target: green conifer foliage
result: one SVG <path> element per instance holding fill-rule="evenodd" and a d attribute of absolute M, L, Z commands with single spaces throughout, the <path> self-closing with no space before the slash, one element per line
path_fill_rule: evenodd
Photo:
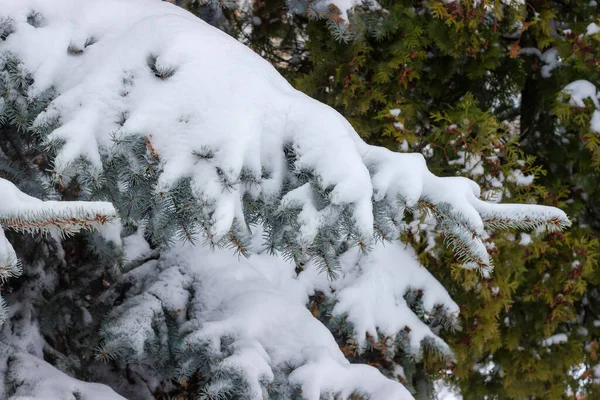
<path fill-rule="evenodd" d="M 4 229 L 22 233 L 39 234 L 57 233 L 61 236 L 71 236 L 82 229 L 91 228 L 106 223 L 114 217 L 114 209 L 109 203 L 58 202 L 59 196 L 49 180 L 38 169 L 46 167 L 47 159 L 43 156 L 40 138 L 28 130 L 35 116 L 45 108 L 53 96 L 53 90 L 49 89 L 34 97 L 27 95 L 33 80 L 13 54 L 3 54 L 0 58 L 0 131 L 2 135 L 0 143 L 0 185 L 3 197 L 0 215 L 0 291 L 8 278 L 20 276 L 23 271 L 15 251 L 5 235 Z M 4 300 L 0 296 L 0 324 L 4 322 L 8 315 Z M 0 29 L 6 36 L 10 31 L 10 20 L 0 21 Z"/>

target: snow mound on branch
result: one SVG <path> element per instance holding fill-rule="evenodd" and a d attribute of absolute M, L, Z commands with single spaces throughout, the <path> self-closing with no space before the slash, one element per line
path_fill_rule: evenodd
<path fill-rule="evenodd" d="M 309 15 L 309 17 L 315 14 L 321 17 L 330 18 L 341 24 L 349 24 L 349 13 L 351 13 L 353 8 L 360 6 L 367 8 L 370 10 L 380 10 L 381 6 L 377 1 L 373 0 L 312 0 L 299 2 L 297 1 L 287 0 L 288 6 L 293 12 L 303 15 Z"/>
<path fill-rule="evenodd" d="M 353 324 L 355 341 L 364 348 L 367 334 L 374 338 L 395 337 L 397 333 L 408 327 L 410 331 L 409 343 L 412 354 L 419 354 L 422 342 L 428 338 L 433 340 L 438 348 L 450 353 L 447 345 L 432 332 L 429 326 L 422 322 L 409 307 L 403 296 L 410 290 L 419 291 L 422 295 L 421 300 L 425 313 L 432 313 L 437 306 L 442 307 L 445 315 L 458 317 L 459 307 L 451 298 L 445 289 L 417 260 L 414 251 L 410 246 L 399 243 L 380 243 L 376 244 L 367 256 L 356 249 L 347 251 L 341 258 L 340 277 L 332 282 L 325 280 L 318 270 L 309 268 L 302 273 L 299 279 L 314 281 L 316 289 L 329 295 L 337 302 L 333 310 L 333 315 L 346 315 L 347 321 Z"/>
<path fill-rule="evenodd" d="M 592 132 L 600 133 L 600 96 L 595 85 L 587 80 L 577 80 L 567 85 L 563 90 L 565 92 L 570 95 L 570 104 L 579 107 L 585 107 L 584 99 L 590 99 L 596 108 L 592 114 L 592 117 L 590 121 L 590 128 Z"/>
<path fill-rule="evenodd" d="M 590 121 L 591 130 L 596 133 L 600 133 L 600 110 L 595 110 L 592 115 L 591 122 Z"/>
<path fill-rule="evenodd" d="M 568 342 L 568 336 L 563 333 L 559 333 L 561 334 L 556 334 L 542 340 L 541 343 L 542 346 L 547 347 L 554 345 L 555 345 Z"/>
<path fill-rule="evenodd" d="M 586 31 L 587 36 L 592 35 L 599 33 L 600 33 L 600 26 L 599 26 L 595 23 L 591 23 L 587 26 Z"/>
<path fill-rule="evenodd" d="M 113 348 L 125 340 L 127 349 L 134 352 L 133 359 L 143 356 L 148 340 L 162 341 L 160 337 L 152 339 L 160 330 L 154 318 L 162 314 L 176 313 L 183 349 L 208 347 L 208 357 L 222 358 L 218 368 L 240 372 L 249 386 L 248 393 L 259 399 L 265 384 L 272 383 L 281 376 L 282 368 L 292 367 L 287 378 L 289 384 L 300 386 L 306 399 L 317 400 L 327 393 L 341 393 L 343 398 L 355 391 L 370 394 L 373 400 L 408 399 L 412 398 L 402 384 L 384 377 L 377 369 L 369 366 L 349 363 L 328 329 L 310 313 L 306 306 L 311 295 L 318 291 L 331 295 L 338 305 L 334 309 L 333 314 L 345 314 L 354 327 L 356 337 L 363 341 L 367 332 L 376 338 L 379 332 L 394 338 L 399 330 L 409 327 L 411 345 L 418 349 L 422 340 L 429 337 L 441 346 L 446 346 L 407 306 L 402 296 L 411 288 L 423 290 L 423 306 L 428 311 L 439 305 L 449 312 L 458 313 L 458 308 L 445 290 L 415 259 L 413 250 L 399 244 L 377 245 L 367 256 L 351 249 L 341 257 L 341 279 L 331 282 L 310 262 L 298 276 L 294 264 L 264 253 L 254 254 L 248 259 L 232 257 L 230 251 L 183 245 L 164 253 L 158 261 L 151 261 L 131 271 L 121 279 L 124 284 L 133 284 L 129 299 L 111 313 L 110 321 L 104 328 L 105 348 Z M 136 234 L 135 240 L 125 239 L 127 253 L 137 253 L 144 248 Z M 224 338 L 232 338 L 231 353 L 223 354 Z"/>
<path fill-rule="evenodd" d="M 575 106 L 583 108 L 585 105 L 584 100 L 587 99 L 591 99 L 591 100 L 597 109 L 600 109 L 600 104 L 597 95 L 597 91 L 596 86 L 592 83 L 586 80 L 577 80 L 567 85 L 563 90 L 571 96 L 570 103 Z"/>
<path fill-rule="evenodd" d="M 41 359 L 0 342 L 0 375 L 4 377 L 0 382 L 0 396 L 5 399 L 25 400 L 32 399 L 56 400 L 71 399 L 94 400 L 126 400 L 105 385 L 78 381 L 61 372 L 48 363 Z M 8 393 L 12 394 L 8 398 Z"/>
<path fill-rule="evenodd" d="M 291 277 L 291 264 L 282 270 L 289 272 L 287 279 L 281 276 L 277 277 L 275 268 L 282 267 L 263 257 L 257 257 L 256 267 L 235 263 L 223 264 L 224 260 L 206 260 L 208 264 L 214 264 L 216 268 L 208 268 L 202 278 L 204 291 L 203 298 L 207 305 L 207 319 L 203 324 L 203 328 L 184 340 L 207 340 L 214 345 L 213 351 L 218 352 L 222 337 L 231 336 L 235 338 L 235 353 L 224 361 L 226 365 L 240 369 L 246 374 L 246 378 L 254 380 L 250 387 L 257 398 L 261 398 L 260 380 L 273 381 L 274 374 L 271 368 L 280 368 L 287 363 L 295 368 L 289 377 L 290 382 L 299 384 L 306 399 L 318 400 L 322 394 L 330 392 L 341 392 L 345 398 L 355 390 L 371 393 L 373 399 L 411 398 L 401 383 L 387 379 L 374 368 L 364 365 L 351 365 L 345 358 L 328 329 L 312 316 L 304 304 L 308 299 L 299 286 Z M 268 278 L 281 279 L 280 286 Z M 305 302 L 298 301 L 301 293 Z"/>
<path fill-rule="evenodd" d="M 374 231 L 373 200 L 385 202 L 391 213 L 401 217 L 404 207 L 415 207 L 420 200 L 444 213 L 450 240 L 466 261 L 474 261 L 482 268 L 489 267 L 490 259 L 481 240 L 470 237 L 483 235 L 485 220 L 510 221 L 511 216 L 504 213 L 516 211 L 537 221 L 553 221 L 561 226 L 569 224 L 566 215 L 558 209 L 520 205 L 509 209 L 480 202 L 478 185 L 465 179 L 436 177 L 429 172 L 422 155 L 397 153 L 365 144 L 346 120 L 334 110 L 293 89 L 271 65 L 244 46 L 178 7 L 156 0 L 0 0 L 0 18 L 10 19 L 11 32 L 0 45 L 0 54 L 14 54 L 33 75 L 32 98 L 53 87 L 58 95 L 34 123 L 39 130 L 51 129 L 48 140 L 59 148 L 54 164 L 57 176 L 65 178 L 77 174 L 82 159 L 88 163 L 87 169 L 101 173 L 103 155 L 109 154 L 114 137 L 143 136 L 153 155 L 161 159 L 161 172 L 156 190 L 163 193 L 188 178 L 197 199 L 208 208 L 212 223 L 209 234 L 216 241 L 228 233 L 235 221 L 244 226 L 243 196 L 247 195 L 270 204 L 279 204 L 280 213 L 290 207 L 301 210 L 298 216 L 302 239 L 309 244 L 321 230 L 342 220 L 341 210 L 349 211 L 353 230 L 361 242 L 370 243 Z M 281 200 L 282 187 L 290 169 L 297 173 L 307 172 L 316 177 L 311 186 L 294 188 Z M 315 202 L 315 185 L 325 191 L 329 205 L 321 210 Z M 247 188 L 239 182 L 248 178 L 259 184 Z M 285 157 L 290 151 L 295 155 L 292 163 Z"/>

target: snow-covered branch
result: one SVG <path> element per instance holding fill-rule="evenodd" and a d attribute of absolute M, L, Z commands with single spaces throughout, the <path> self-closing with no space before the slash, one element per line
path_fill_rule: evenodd
<path fill-rule="evenodd" d="M 84 168 L 101 176 L 104 156 L 109 155 L 113 137 L 143 136 L 151 154 L 161 162 L 156 193 L 165 193 L 187 180 L 206 217 L 202 225 L 210 242 L 217 243 L 236 225 L 244 227 L 248 216 L 244 198 L 270 205 L 274 218 L 281 213 L 294 213 L 300 234 L 291 247 L 303 249 L 298 259 L 313 255 L 328 257 L 314 245 L 327 229 L 339 232 L 368 247 L 377 224 L 373 217 L 382 206 L 393 219 L 401 219 L 404 208 L 425 205 L 435 212 L 452 243 L 466 262 L 487 270 L 491 263 L 480 239 L 488 220 L 493 227 L 500 225 L 529 226 L 549 224 L 559 228 L 568 225 L 567 217 L 560 210 L 531 205 L 507 206 L 482 203 L 476 183 L 460 178 L 438 178 L 429 172 L 421 155 L 395 153 L 365 144 L 346 120 L 334 110 L 293 89 L 272 66 L 245 47 L 179 9 L 166 4 L 148 5 L 142 1 L 86 0 L 85 5 L 71 0 L 31 1 L 3 4 L 3 19 L 10 18 L 12 32 L 0 48 L 6 59 L 8 53 L 20 59 L 33 78 L 32 97 L 52 87 L 59 94 L 34 122 L 38 130 L 48 132 L 47 141 L 58 149 L 54 167 L 60 177 L 74 176 Z M 31 9 L 43 16 L 38 26 L 31 26 Z M 73 54 L 67 50 L 75 45 L 83 51 Z"/>

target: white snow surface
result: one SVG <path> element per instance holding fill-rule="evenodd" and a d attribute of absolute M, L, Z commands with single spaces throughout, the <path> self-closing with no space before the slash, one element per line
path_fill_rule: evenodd
<path fill-rule="evenodd" d="M 132 346 L 142 352 L 144 341 L 152 330 L 150 324 L 153 313 L 168 310 L 180 310 L 178 314 L 185 315 L 190 300 L 186 287 L 197 281 L 199 286 L 194 292 L 201 295 L 192 301 L 202 309 L 186 313 L 193 316 L 183 326 L 189 325 L 199 327 L 182 340 L 187 343 L 210 343 L 213 353 L 219 353 L 222 337 L 234 337 L 234 354 L 223 361 L 222 367 L 241 371 L 250 384 L 252 398 L 262 399 L 261 384 L 273 381 L 276 369 L 289 364 L 294 370 L 289 376 L 289 382 L 299 384 L 306 399 L 315 400 L 330 392 L 342 394 L 342 398 L 357 390 L 369 393 L 373 400 L 411 399 L 410 393 L 399 382 L 386 378 L 374 367 L 350 364 L 342 353 L 329 330 L 310 313 L 306 306 L 309 296 L 320 290 L 335 300 L 334 315 L 345 315 L 354 326 L 357 341 L 364 344 L 366 332 L 377 338 L 380 334 L 394 336 L 405 327 L 409 327 L 411 344 L 417 353 L 421 341 L 428 337 L 446 346 L 407 306 L 403 296 L 408 289 L 423 290 L 423 307 L 428 312 L 438 305 L 444 307 L 448 313 L 458 314 L 458 308 L 446 291 L 416 260 L 412 249 L 399 243 L 377 245 L 369 255 L 363 255 L 356 249 L 347 251 L 341 258 L 341 278 L 331 282 L 313 263 L 308 263 L 302 273 L 296 274 L 294 264 L 264 253 L 252 255 L 249 259 L 235 257 L 227 250 L 212 251 L 201 246 L 182 245 L 162 255 L 160 261 L 151 261 L 139 268 L 156 270 L 157 281 L 141 294 L 128 300 L 121 308 L 131 314 L 120 327 L 112 324 L 112 331 L 126 336 Z M 126 253 L 143 254 L 145 248 L 138 234 L 124 239 Z M 139 273 L 135 269 L 122 279 L 127 280 Z M 122 314 L 121 309 L 112 314 Z"/>
<path fill-rule="evenodd" d="M 561 334 L 556 334 L 549 337 L 543 340 L 542 339 L 541 345 L 545 347 L 548 347 L 554 345 L 568 342 L 568 336 L 563 333 L 559 333 Z"/>
<path fill-rule="evenodd" d="M 346 120 L 334 110 L 293 89 L 271 65 L 241 44 L 180 8 L 158 0 L 0 0 L 0 17 L 11 17 L 14 30 L 0 45 L 0 53 L 8 51 L 16 55 L 35 78 L 32 96 L 52 86 L 60 94 L 35 121 L 40 125 L 59 118 L 61 126 L 50 135 L 50 140 L 63 140 L 66 144 L 58 151 L 54 168 L 64 176 L 69 176 L 69 167 L 83 156 L 97 172 L 101 170 L 101 156 L 111 145 L 112 134 L 146 136 L 161 160 L 162 171 L 157 191 L 171 188 L 184 178 L 190 178 L 197 197 L 215 205 L 212 232 L 216 239 L 227 233 L 236 218 L 243 223 L 241 198 L 246 189 L 253 196 L 276 201 L 287 165 L 281 148 L 291 143 L 297 155 L 296 168 L 313 170 L 322 187 L 333 187 L 330 197 L 332 205 L 350 205 L 358 233 L 368 242 L 373 232 L 372 195 L 396 203 L 397 194 L 402 192 L 410 208 L 422 197 L 436 203 L 448 203 L 465 218 L 470 230 L 478 234 L 484 232 L 480 213 L 501 213 L 505 210 L 479 201 L 479 187 L 469 180 L 455 177 L 439 178 L 429 172 L 422 155 L 396 153 L 364 143 Z M 302 233 L 307 240 L 313 239 L 327 218 L 308 219 L 317 216 L 305 188 L 298 188 L 280 203 L 285 206 L 302 204 L 304 211 L 299 217 L 304 226 Z M 262 169 L 270 173 L 257 188 L 223 190 L 220 175 L 235 183 L 242 170 L 260 179 Z M 565 214 L 556 209 L 532 206 L 518 206 L 520 210 L 548 218 L 556 217 L 566 221 Z M 165 79 L 157 78 L 148 66 L 149 56 L 156 56 L 156 67 L 162 71 L 171 70 L 175 74 Z M 42 24 L 36 28 L 26 21 L 32 11 L 42 14 Z M 208 148 L 215 153 L 211 160 L 200 159 L 191 153 Z M 84 50 L 75 56 L 67 51 L 70 46 Z M 117 124 L 123 114 L 128 116 L 123 126 Z M 331 216 L 330 210 L 322 210 L 323 217 Z"/>
<path fill-rule="evenodd" d="M 600 33 L 600 26 L 599 26 L 595 23 L 591 23 L 587 26 L 586 33 L 588 35 L 593 35 L 599 33 Z"/>
<path fill-rule="evenodd" d="M 590 121 L 590 130 L 596 133 L 600 133 L 600 93 L 598 93 L 595 85 L 587 80 L 577 80 L 566 86 L 563 90 L 571 96 L 570 103 L 578 107 L 585 107 L 584 100 L 590 98 L 596 108 L 592 114 L 592 117 Z"/>
<path fill-rule="evenodd" d="M 363 344 L 366 333 L 378 338 L 378 331 L 385 336 L 394 336 L 406 327 L 411 328 L 410 343 L 413 353 L 418 353 L 421 341 L 427 337 L 434 339 L 441 348 L 447 347 L 409 308 L 402 295 L 409 289 L 424 291 L 422 299 L 424 307 L 427 311 L 432 311 L 435 305 L 444 305 L 448 314 L 458 316 L 459 308 L 450 297 L 442 285 L 423 267 L 417 261 L 413 249 L 400 243 L 377 243 L 369 256 L 364 256 L 357 250 L 347 252 L 341 259 L 344 269 L 343 276 L 329 284 L 336 291 L 332 295 L 338 302 L 333 310 L 334 314 L 345 314 L 354 327 L 355 339 L 359 344 Z M 322 292 L 327 290 L 321 285 Z"/>
<path fill-rule="evenodd" d="M 514 169 L 511 174 L 506 178 L 510 182 L 514 182 L 519 186 L 527 186 L 532 184 L 535 177 L 534 175 L 525 175 L 522 170 L 518 169 Z"/>
<path fill-rule="evenodd" d="M 447 163 L 450 165 L 464 165 L 462 172 L 470 176 L 475 178 L 480 176 L 484 174 L 484 169 L 482 160 L 480 155 L 476 154 L 468 154 L 463 151 L 457 151 L 458 158 L 455 160 L 451 160 Z"/>
<path fill-rule="evenodd" d="M 63 373 L 45 361 L 39 358 L 0 342 L 0 374 L 13 382 L 20 382 L 15 388 L 8 388 L 4 379 L 0 380 L 0 396 L 11 390 L 12 394 L 9 400 L 58 400 L 71 399 L 94 400 L 125 400 L 125 398 L 119 395 L 107 386 L 99 384 L 79 381 Z"/>
<path fill-rule="evenodd" d="M 439 380 L 433 383 L 436 391 L 435 398 L 437 400 L 462 400 L 462 396 L 453 388 L 448 386 L 443 380 Z"/>
<path fill-rule="evenodd" d="M 525 246 L 526 246 L 532 243 L 532 239 L 531 235 L 524 233 L 520 233 L 520 240 L 519 244 Z"/>
<path fill-rule="evenodd" d="M 600 133 L 600 110 L 595 110 L 592 115 L 591 122 L 590 121 L 591 129 L 592 131 L 596 133 Z"/>
<path fill-rule="evenodd" d="M 550 48 L 543 53 L 540 57 L 541 61 L 545 63 L 541 70 L 541 73 L 544 78 L 549 78 L 551 75 L 552 70 L 553 70 L 559 66 L 558 51 L 556 48 Z"/>
<path fill-rule="evenodd" d="M 567 85 L 563 90 L 571 96 L 570 103 L 575 106 L 580 107 L 585 107 L 584 100 L 589 98 L 593 103 L 597 109 L 600 109 L 600 103 L 597 96 L 597 91 L 596 86 L 592 83 L 586 80 L 577 80 Z"/>
<path fill-rule="evenodd" d="M 553 74 L 551 74 L 554 69 L 561 65 L 558 55 L 558 50 L 555 48 L 551 48 L 547 50 L 543 53 L 538 49 L 534 47 L 527 47 L 520 50 L 520 54 L 533 55 L 537 56 L 544 64 L 541 69 L 541 74 L 543 78 L 548 78 Z"/>

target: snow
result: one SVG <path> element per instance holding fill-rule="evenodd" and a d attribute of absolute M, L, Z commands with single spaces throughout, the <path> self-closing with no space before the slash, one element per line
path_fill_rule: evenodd
<path fill-rule="evenodd" d="M 439 380 L 434 383 L 435 391 L 435 400 L 460 400 L 463 398 L 457 392 L 456 390 L 448 386 L 444 381 Z"/>
<path fill-rule="evenodd" d="M 121 237 L 122 227 L 121 221 L 118 219 L 114 219 L 98 227 L 97 231 L 106 241 L 111 242 L 118 246 L 122 246 L 122 241 Z"/>
<path fill-rule="evenodd" d="M 421 150 L 421 152 L 426 159 L 429 158 L 431 158 L 433 155 L 433 149 L 431 145 L 432 144 L 426 144 Z"/>
<path fill-rule="evenodd" d="M 568 338 L 566 334 L 560 333 L 562 334 L 556 334 L 549 337 L 541 341 L 542 346 L 547 347 L 554 345 L 555 345 L 568 342 Z"/>
<path fill-rule="evenodd" d="M 600 110 L 595 110 L 592 115 L 591 122 L 590 121 L 591 130 L 596 133 L 600 133 Z"/>
<path fill-rule="evenodd" d="M 531 244 L 532 240 L 531 235 L 530 235 L 526 233 L 520 233 L 520 240 L 519 244 L 523 246 L 527 246 L 527 245 Z"/>
<path fill-rule="evenodd" d="M 597 93 L 596 86 L 592 83 L 586 80 L 577 80 L 567 85 L 563 90 L 571 96 L 570 102 L 571 104 L 581 108 L 585 107 L 584 99 L 591 99 L 596 108 L 599 109 L 600 105 L 599 101 L 597 97 Z"/>
<path fill-rule="evenodd" d="M 60 218 L 61 216 L 94 215 L 114 216 L 116 212 L 114 208 L 110 203 L 104 202 L 93 202 L 73 201 L 69 202 L 53 201 L 44 201 L 28 195 L 22 192 L 10 181 L 0 178 L 0 191 L 2 194 L 2 201 L 0 204 L 0 219 L 5 227 L 9 227 L 18 230 L 36 230 L 41 228 L 25 225 L 25 221 L 34 221 L 38 222 L 47 221 Z M 58 220 L 56 223 L 48 222 L 50 225 L 59 226 Z"/>
<path fill-rule="evenodd" d="M 400 145 L 400 151 L 403 152 L 408 152 L 409 150 L 409 146 L 408 141 L 404 139 Z M 403 126 L 402 127 L 403 129 Z"/>
<path fill-rule="evenodd" d="M 111 313 L 116 323 L 109 323 L 107 330 L 110 337 L 128 341 L 127 347 L 140 352 L 149 335 L 153 338 L 152 319 L 165 311 L 180 310 L 178 314 L 190 316 L 181 320 L 181 332 L 193 326 L 183 343 L 207 344 L 214 354 L 221 353 L 222 337 L 234 338 L 232 355 L 223 359 L 220 368 L 232 368 L 241 373 L 248 382 L 254 398 L 261 399 L 264 382 L 272 382 L 284 366 L 292 366 L 289 382 L 299 384 L 306 399 L 315 400 L 330 392 L 348 394 L 355 390 L 370 393 L 373 400 L 411 399 L 410 393 L 398 382 L 385 377 L 372 366 L 349 364 L 329 330 L 310 313 L 306 306 L 311 295 L 317 291 L 328 293 L 336 303 L 333 315 L 346 315 L 353 325 L 355 337 L 363 343 L 367 332 L 378 338 L 378 332 L 394 337 L 405 325 L 411 328 L 409 339 L 417 351 L 422 339 L 429 337 L 445 347 L 439 338 L 413 314 L 404 301 L 403 295 L 410 288 L 423 290 L 423 306 L 428 311 L 439 305 L 456 316 L 458 308 L 443 287 L 416 261 L 413 249 L 397 244 L 377 245 L 369 255 L 362 255 L 356 250 L 349 250 L 341 259 L 341 278 L 332 282 L 312 263 L 306 264 L 302 273 L 297 276 L 294 264 L 264 253 L 252 255 L 249 259 L 233 257 L 230 251 L 182 245 L 162 254 L 159 261 L 150 261 L 122 277 L 123 282 L 138 282 L 130 292 L 140 291 Z M 147 268 L 156 271 L 150 278 L 155 281 L 142 283 L 138 280 Z M 140 248 L 138 234 L 133 240 L 126 236 L 124 242 Z M 195 297 L 190 305 L 189 288 L 194 285 Z"/>
<path fill-rule="evenodd" d="M 543 53 L 540 57 L 540 60 L 546 64 L 541 68 L 541 73 L 544 78 L 550 78 L 552 70 L 559 66 L 558 54 L 558 50 L 555 48 L 550 48 Z"/>
<path fill-rule="evenodd" d="M 393 125 L 396 129 L 403 131 L 405 130 L 405 127 L 403 123 L 399 122 L 394 122 Z"/>
<path fill-rule="evenodd" d="M 534 180 L 535 176 L 533 174 L 529 175 L 525 175 L 522 170 L 518 169 L 516 169 L 512 171 L 512 173 L 507 177 L 507 181 L 516 183 L 516 185 L 521 186 L 527 186 L 532 184 Z"/>
<path fill-rule="evenodd" d="M 401 111 L 401 110 L 397 108 L 395 109 L 391 109 L 389 112 L 392 116 L 397 117 L 400 115 Z"/>
<path fill-rule="evenodd" d="M 541 51 L 538 49 L 534 47 L 525 47 L 520 49 L 520 54 L 529 55 L 535 55 L 539 57 L 543 56 L 542 55 Z"/>
<path fill-rule="evenodd" d="M 457 154 L 459 158 L 455 160 L 451 160 L 447 163 L 450 165 L 463 165 L 464 167 L 461 172 L 465 173 L 474 178 L 476 178 L 484 174 L 484 169 L 482 160 L 480 155 L 476 154 L 468 154 L 463 151 L 458 151 Z M 452 126 L 448 128 L 448 129 L 452 129 Z M 455 125 L 453 129 L 456 129 Z"/>
<path fill-rule="evenodd" d="M 373 367 L 365 365 L 345 365 L 335 362 L 326 351 L 315 349 L 306 355 L 308 362 L 303 366 L 295 370 L 290 376 L 290 382 L 299 384 L 302 388 L 302 395 L 309 400 L 318 400 L 322 398 L 320 393 L 339 393 L 341 398 L 348 398 L 355 391 L 371 393 L 370 399 L 392 399 L 411 398 L 410 394 L 401 384 L 394 381 L 381 382 L 379 371 Z"/>
<path fill-rule="evenodd" d="M 0 342 L 0 375 L 6 378 L 0 380 L 0 396 L 8 396 L 7 393 L 11 393 L 10 399 L 19 400 L 39 399 L 52 400 L 74 399 L 97 400 L 126 400 L 107 386 L 94 383 L 89 383 L 76 380 L 61 372 L 42 359 L 18 350 L 10 346 Z"/>
<path fill-rule="evenodd" d="M 215 213 L 214 236 L 221 236 L 227 232 L 234 218 L 239 196 L 223 192 L 216 171 L 217 166 L 234 181 L 244 167 L 259 177 L 262 166 L 272 173 L 272 182 L 263 182 L 263 192 L 266 196 L 278 193 L 282 177 L 283 155 L 280 150 L 286 142 L 293 142 L 299 154 L 298 167 L 309 166 L 322 178 L 324 186 L 336 185 L 331 199 L 337 203 L 352 203 L 364 214 L 356 217 L 367 236 L 372 232 L 370 193 L 359 188 L 370 188 L 368 172 L 361 163 L 357 144 L 358 136 L 336 112 L 296 91 L 267 63 L 242 45 L 177 8 L 156 2 L 153 7 L 135 7 L 146 2 L 98 1 L 88 0 L 85 7 L 76 7 L 73 1 L 45 2 L 28 1 L 7 5 L 9 13 L 19 15 L 9 9 L 17 7 L 22 19 L 16 23 L 16 31 L 4 47 L 18 55 L 35 74 L 37 86 L 40 90 L 52 82 L 61 94 L 52 104 L 49 111 L 37 118 L 39 124 L 58 115 L 63 123 L 49 138 L 67 140 L 54 162 L 58 171 L 68 176 L 68 166 L 81 157 L 87 159 L 93 168 L 100 169 L 100 150 L 109 145 L 110 134 L 118 129 L 123 135 L 152 133 L 151 142 L 164 164 L 158 190 L 167 190 L 183 178 L 190 177 L 199 197 L 204 200 L 214 200 L 219 206 Z M 98 41 L 77 57 L 70 56 L 63 50 L 74 40 L 63 33 L 76 31 L 80 37 L 93 37 Z M 147 58 L 157 52 L 157 65 L 176 68 L 176 74 L 164 81 L 156 78 L 147 67 Z M 34 29 L 23 20 L 29 9 L 39 10 L 49 21 L 43 28 Z M 205 148 L 221 149 L 210 162 L 199 162 L 189 150 Z M 126 97 L 122 98 L 124 71 L 134 79 Z M 323 152 L 335 141 L 338 157 L 322 157 Z M 118 128 L 115 119 L 123 111 L 130 115 L 122 128 Z M 110 9 L 121 16 L 112 19 Z M 215 71 L 219 71 L 220 79 L 214 79 Z M 329 126 L 329 132 L 323 132 L 322 126 Z M 205 40 L 194 40 L 194 36 L 202 36 Z M 316 149 L 314 143 L 323 143 Z"/>
<path fill-rule="evenodd" d="M 448 204 L 466 219 L 465 225 L 478 234 L 483 232 L 483 223 L 477 209 L 479 188 L 471 182 L 457 178 L 438 178 L 429 172 L 421 155 L 392 153 L 366 144 L 339 113 L 295 90 L 266 62 L 246 47 L 179 8 L 157 0 L 25 0 L 17 2 L 0 0 L 0 15 L 10 15 L 15 30 L 0 46 L 0 53 L 8 51 L 16 55 L 35 78 L 32 95 L 53 85 L 59 94 L 46 111 L 38 116 L 35 124 L 41 126 L 58 119 L 62 124 L 49 135 L 49 141 L 65 141 L 54 160 L 57 173 L 66 178 L 76 173 L 82 158 L 88 162 L 88 170 L 101 173 L 101 159 L 110 149 L 112 136 L 142 135 L 160 158 L 161 168 L 157 191 L 166 191 L 189 177 L 196 197 L 210 208 L 213 224 L 211 232 L 216 241 L 228 232 L 234 220 L 244 221 L 241 204 L 243 195 L 249 190 L 254 198 L 262 198 L 268 203 L 277 202 L 288 167 L 282 149 L 290 144 L 296 154 L 295 170 L 310 170 L 317 176 L 321 187 L 334 189 L 329 193 L 332 208 L 348 207 L 361 239 L 368 243 L 373 234 L 373 196 L 384 199 L 395 208 L 398 193 L 404 195 L 407 207 L 413 207 L 419 199 Z M 326 209 L 318 218 L 307 187 L 290 194 L 278 205 L 282 211 L 289 207 L 302 209 L 298 217 L 304 239 L 311 240 L 325 223 L 333 224 L 340 214 Z M 236 183 L 242 170 L 256 177 L 261 184 L 252 190 L 236 185 L 223 191 L 222 178 Z M 43 15 L 43 24 L 36 29 L 26 22 L 31 9 Z M 192 153 L 208 148 L 214 157 L 201 160 Z M 84 50 L 77 55 L 69 54 L 66 49 L 74 45 Z M 565 214 L 547 209 L 547 213 L 566 220 Z M 128 116 L 122 127 L 118 122 L 122 115 Z M 520 206 L 523 212 L 536 206 Z M 262 170 L 270 174 L 261 180 Z M 94 44 L 84 47 L 91 37 Z M 350 4 L 338 4 L 343 9 Z"/>
<path fill-rule="evenodd" d="M 586 33 L 588 35 L 593 35 L 599 33 L 600 33 L 600 26 L 599 26 L 595 23 L 591 23 L 587 26 Z"/>
<path fill-rule="evenodd" d="M 143 237 L 141 229 L 134 234 L 126 237 L 122 239 L 123 247 L 123 253 L 125 262 L 130 262 L 135 260 L 140 259 L 151 252 L 150 246 L 147 242 Z"/>
<path fill-rule="evenodd" d="M 551 72 L 560 65 L 558 54 L 558 50 L 555 48 L 551 48 L 543 52 L 543 53 L 538 49 L 534 47 L 527 47 L 520 50 L 520 54 L 530 55 L 534 55 L 538 57 L 544 64 L 541 69 L 541 73 L 542 77 L 547 78 L 551 77 Z"/>
<path fill-rule="evenodd" d="M 578 107 L 585 107 L 584 100 L 590 98 L 596 108 L 593 113 L 590 123 L 591 132 L 600 133 L 600 96 L 595 85 L 587 80 L 578 80 L 567 85 L 563 90 L 563 91 L 571 95 L 570 103 Z"/>
<path fill-rule="evenodd" d="M 330 289 L 321 285 L 317 288 L 326 293 L 333 289 L 332 297 L 338 301 L 333 310 L 333 315 L 346 315 L 347 319 L 354 327 L 355 341 L 362 347 L 366 346 L 365 338 L 367 334 L 377 339 L 380 333 L 384 336 L 394 336 L 406 326 L 410 327 L 410 346 L 415 354 L 420 354 L 420 343 L 427 338 L 434 340 L 439 347 L 451 352 L 444 343 L 422 322 L 412 313 L 403 297 L 408 290 L 423 290 L 423 307 L 426 312 L 432 312 L 437 304 L 444 306 L 446 315 L 458 317 L 459 308 L 441 284 L 423 267 L 418 264 L 415 253 L 410 247 L 397 243 L 377 243 L 368 256 L 364 256 L 357 250 L 348 251 L 341 259 L 342 268 L 341 277 L 328 285 Z"/>

